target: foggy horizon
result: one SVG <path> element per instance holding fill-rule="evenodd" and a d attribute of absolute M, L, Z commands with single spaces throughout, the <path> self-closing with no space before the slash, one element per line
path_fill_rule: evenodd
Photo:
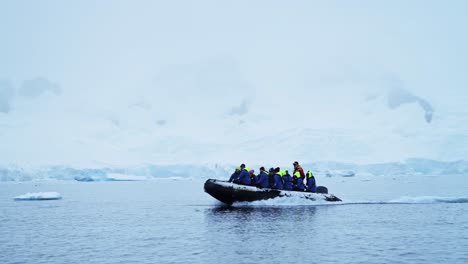
<path fill-rule="evenodd" d="M 399 1 L 385 2 L 363 1 L 291 1 L 170 1 L 3 1 L 0 5 L 0 33 L 3 37 L 0 49 L 0 157 L 3 165 L 49 165 L 62 164 L 84 166 L 95 164 L 124 165 L 153 164 L 236 164 L 240 162 L 275 163 L 330 161 L 365 163 L 400 161 L 414 157 L 445 161 L 468 160 L 468 95 L 466 70 L 468 65 L 468 36 L 465 32 L 467 3 L 463 1 Z"/>

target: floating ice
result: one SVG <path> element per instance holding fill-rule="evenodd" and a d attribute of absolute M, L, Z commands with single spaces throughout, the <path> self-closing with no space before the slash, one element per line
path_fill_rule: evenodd
<path fill-rule="evenodd" d="M 14 200 L 20 201 L 27 200 L 57 200 L 62 198 L 59 192 L 39 192 L 37 193 L 26 193 L 26 194 L 14 197 Z"/>
<path fill-rule="evenodd" d="M 146 177 L 142 176 L 129 175 L 117 173 L 108 173 L 107 176 L 106 180 L 109 181 L 142 181 L 147 179 Z"/>
<path fill-rule="evenodd" d="M 343 177 L 353 177 L 355 176 L 355 172 L 351 171 L 344 171 L 340 170 L 328 171 L 328 169 L 325 173 L 325 176 L 330 177 L 336 176 Z"/>

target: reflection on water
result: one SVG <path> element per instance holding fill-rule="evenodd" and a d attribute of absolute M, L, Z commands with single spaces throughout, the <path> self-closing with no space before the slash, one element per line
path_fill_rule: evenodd
<path fill-rule="evenodd" d="M 312 206 L 302 206 L 280 207 L 258 207 L 246 206 L 242 207 L 224 206 L 220 206 L 212 208 L 206 210 L 206 214 L 208 221 L 213 221 L 217 222 L 222 221 L 265 221 L 270 222 L 284 220 L 303 221 L 310 220 L 316 212 L 316 207 Z"/>
<path fill-rule="evenodd" d="M 219 206 L 205 210 L 205 246 L 212 249 L 211 254 L 222 263 L 235 261 L 235 255 L 249 256 L 249 260 L 253 263 L 258 263 L 264 261 L 265 254 L 274 255 L 276 251 L 280 250 L 283 257 L 292 257 L 295 251 L 296 246 L 303 245 L 307 242 L 308 236 L 313 236 L 314 230 L 314 219 L 316 214 L 317 208 L 313 206 L 271 207 L 254 207 L 250 206 L 240 207 Z"/>

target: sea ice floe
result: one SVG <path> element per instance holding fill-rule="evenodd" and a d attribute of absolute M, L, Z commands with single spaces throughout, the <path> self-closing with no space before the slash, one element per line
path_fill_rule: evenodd
<path fill-rule="evenodd" d="M 14 197 L 14 200 L 20 201 L 29 200 L 57 200 L 62 198 L 59 192 L 45 192 L 29 193 L 28 191 L 28 193 Z"/>

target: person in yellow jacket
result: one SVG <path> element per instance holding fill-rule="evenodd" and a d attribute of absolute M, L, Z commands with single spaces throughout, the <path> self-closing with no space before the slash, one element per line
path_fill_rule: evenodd
<path fill-rule="evenodd" d="M 315 178 L 312 172 L 310 171 L 308 171 L 306 175 L 307 179 L 307 191 L 310 192 L 316 192 L 317 187 L 316 184 Z"/>
<path fill-rule="evenodd" d="M 305 187 L 303 179 L 299 171 L 296 171 L 293 176 L 293 190 L 296 191 L 304 191 L 305 189 Z"/>
<path fill-rule="evenodd" d="M 282 178 L 282 172 L 281 172 L 279 167 L 278 166 L 275 170 L 274 168 L 274 182 L 272 188 L 273 189 L 277 189 L 281 190 L 284 189 L 283 179 Z"/>

